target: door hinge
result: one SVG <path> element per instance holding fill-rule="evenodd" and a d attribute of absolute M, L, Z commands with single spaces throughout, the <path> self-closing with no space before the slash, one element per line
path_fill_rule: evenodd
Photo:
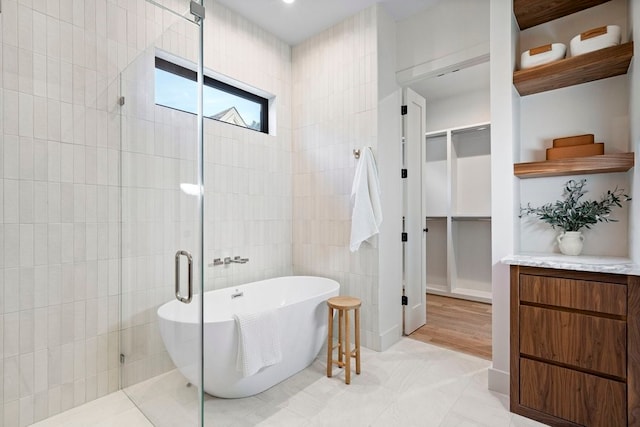
<path fill-rule="evenodd" d="M 125 363 L 125 355 L 121 353 L 120 356 L 120 363 L 123 364 Z"/>
<path fill-rule="evenodd" d="M 402 296 L 401 304 L 404 306 L 408 305 L 408 297 L 406 296 Z"/>
<path fill-rule="evenodd" d="M 408 111 L 408 109 L 407 105 L 402 105 L 401 108 L 401 115 L 406 115 Z"/>
<path fill-rule="evenodd" d="M 408 240 L 408 233 L 404 232 L 401 233 L 401 238 L 402 242 L 407 242 Z"/>
<path fill-rule="evenodd" d="M 196 22 L 198 22 L 205 19 L 205 7 L 195 1 L 191 1 L 190 4 L 190 13 L 196 17 Z"/>
<path fill-rule="evenodd" d="M 118 99 L 118 103 L 121 107 L 122 106 L 125 104 L 125 98 L 126 97 L 122 96 Z"/>
<path fill-rule="evenodd" d="M 401 169 L 401 178 L 407 178 L 408 174 L 408 173 L 407 169 Z"/>

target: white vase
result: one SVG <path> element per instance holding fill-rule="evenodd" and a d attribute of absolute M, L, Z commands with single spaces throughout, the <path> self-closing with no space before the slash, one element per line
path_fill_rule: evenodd
<path fill-rule="evenodd" d="M 557 237 L 559 248 L 562 253 L 566 255 L 578 255 L 582 252 L 584 238 L 581 231 L 571 231 L 569 232 L 564 232 Z"/>

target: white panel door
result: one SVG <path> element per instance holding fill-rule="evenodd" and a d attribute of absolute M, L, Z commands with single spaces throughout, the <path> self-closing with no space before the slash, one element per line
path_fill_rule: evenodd
<path fill-rule="evenodd" d="M 407 107 L 407 114 L 403 116 L 404 154 L 403 158 L 404 166 L 407 170 L 407 177 L 404 181 L 404 215 L 405 219 L 404 230 L 407 234 L 407 241 L 404 245 L 404 289 L 407 302 L 404 312 L 404 334 L 408 335 L 426 323 L 426 286 L 422 276 L 422 268 L 424 257 L 425 239 L 423 231 L 422 211 L 422 184 L 421 179 L 422 149 L 426 128 L 426 100 L 407 87 L 404 91 L 404 103 Z"/>

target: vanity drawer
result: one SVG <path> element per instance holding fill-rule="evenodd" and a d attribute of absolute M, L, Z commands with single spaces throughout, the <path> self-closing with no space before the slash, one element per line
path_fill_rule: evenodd
<path fill-rule="evenodd" d="M 623 316 L 627 315 L 627 285 L 594 281 L 532 275 L 526 274 L 520 274 L 520 301 L 568 308 Z"/>
<path fill-rule="evenodd" d="M 627 426 L 626 406 L 627 396 L 625 383 L 612 380 L 520 357 L 520 379 L 519 384 L 521 405 L 580 425 L 600 427 Z"/>
<path fill-rule="evenodd" d="M 626 378 L 626 345 L 627 337 L 626 322 L 621 320 L 583 314 L 574 312 L 522 305 L 520 309 L 520 353 L 526 355 L 570 366 L 617 377 L 621 379 Z"/>

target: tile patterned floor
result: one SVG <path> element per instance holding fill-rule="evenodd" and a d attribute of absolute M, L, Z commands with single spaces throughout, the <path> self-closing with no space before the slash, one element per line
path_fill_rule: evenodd
<path fill-rule="evenodd" d="M 122 390 L 108 395 L 39 422 L 32 425 L 40 427 L 87 427 L 91 426 L 102 427 L 109 427 L 113 426 L 126 427 L 151 427 L 153 426 Z"/>
<path fill-rule="evenodd" d="M 342 371 L 335 368 L 333 379 L 325 376 L 325 364 L 322 355 L 308 368 L 261 394 L 243 399 L 219 399 L 209 396 L 205 402 L 205 426 L 296 426 L 334 426 L 338 424 L 379 427 L 394 426 L 446 426 L 530 427 L 543 425 L 508 412 L 508 396 L 490 392 L 487 388 L 487 369 L 490 365 L 490 361 L 404 338 L 388 350 L 380 353 L 363 348 L 361 375 L 353 375 L 351 385 L 344 385 Z M 87 404 L 36 424 L 37 427 L 100 426 L 136 427 L 140 426 L 175 427 L 196 426 L 197 389 L 186 386 L 186 380 L 176 370 L 124 390 Z"/>

